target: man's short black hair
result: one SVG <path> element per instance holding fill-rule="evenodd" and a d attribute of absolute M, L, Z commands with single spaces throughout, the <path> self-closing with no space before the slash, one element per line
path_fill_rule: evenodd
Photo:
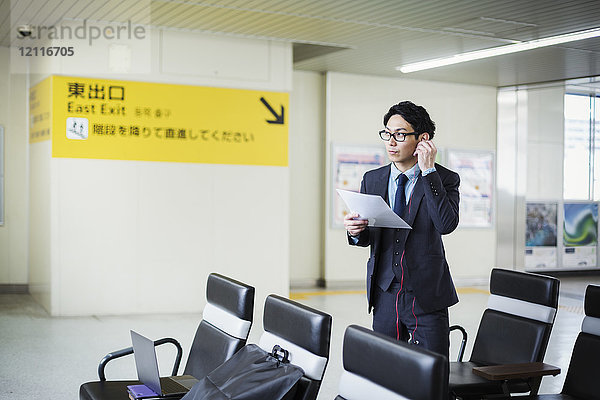
<path fill-rule="evenodd" d="M 390 119 L 393 115 L 399 115 L 411 125 L 415 132 L 420 134 L 425 132 L 429 133 L 430 140 L 434 137 L 435 131 L 435 124 L 431 119 L 428 113 L 424 107 L 415 104 L 410 101 L 404 101 L 392 106 L 382 119 L 385 127 Z"/>

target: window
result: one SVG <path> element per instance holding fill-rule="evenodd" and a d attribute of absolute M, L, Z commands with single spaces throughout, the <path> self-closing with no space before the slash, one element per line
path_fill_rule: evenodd
<path fill-rule="evenodd" d="M 600 200 L 600 99 L 594 95 L 566 94 L 564 108 L 565 125 L 564 136 L 564 178 L 563 195 L 564 199 L 577 200 Z"/>

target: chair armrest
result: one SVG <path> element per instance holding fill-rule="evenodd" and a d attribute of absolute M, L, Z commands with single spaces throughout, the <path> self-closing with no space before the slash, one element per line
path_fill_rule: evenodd
<path fill-rule="evenodd" d="M 132 347 L 126 348 L 108 353 L 100 362 L 98 368 L 98 374 L 100 381 L 106 381 L 105 372 L 105 367 L 109 361 L 129 355 L 134 352 Z M 182 348 L 180 344 L 176 339 L 170 338 L 163 338 L 158 340 L 154 341 L 154 346 L 170 343 L 174 345 L 177 349 L 177 353 L 174 364 L 172 372 L 172 376 L 176 376 L 179 368 L 182 356 Z"/>
<path fill-rule="evenodd" d="M 455 330 L 459 330 L 462 334 L 462 338 L 457 359 L 458 362 L 462 362 L 464 354 L 467 341 L 467 333 L 465 329 L 461 326 L 457 325 L 452 325 L 454 326 L 450 326 L 449 331 L 451 332 Z"/>

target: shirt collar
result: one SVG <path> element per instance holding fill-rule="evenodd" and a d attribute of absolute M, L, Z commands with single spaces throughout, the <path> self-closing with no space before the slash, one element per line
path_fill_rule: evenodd
<path fill-rule="evenodd" d="M 415 177 L 420 173 L 420 169 L 418 163 L 414 163 L 416 164 L 404 173 L 404 175 L 406 175 L 409 180 L 414 180 Z M 393 162 L 391 164 L 391 176 L 393 180 L 396 180 L 398 177 L 402 172 L 397 168 Z"/>

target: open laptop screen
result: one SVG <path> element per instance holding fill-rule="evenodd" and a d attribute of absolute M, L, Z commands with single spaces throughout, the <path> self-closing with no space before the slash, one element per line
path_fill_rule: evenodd
<path fill-rule="evenodd" d="M 132 330 L 131 335 L 132 342 L 136 367 L 139 381 L 156 393 L 161 394 L 161 387 L 157 359 L 153 341 L 143 336 Z"/>

